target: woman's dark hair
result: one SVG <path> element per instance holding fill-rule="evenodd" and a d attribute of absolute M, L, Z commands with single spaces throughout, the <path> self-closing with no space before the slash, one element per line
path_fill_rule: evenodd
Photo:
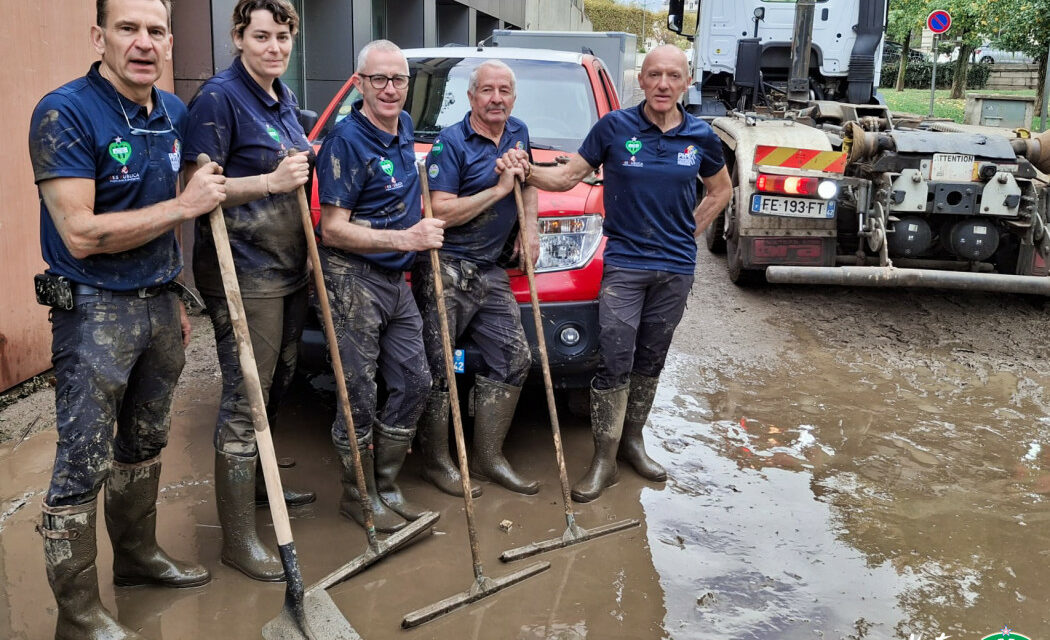
<path fill-rule="evenodd" d="M 293 36 L 297 33 L 300 21 L 299 16 L 292 4 L 287 0 L 239 0 L 233 11 L 231 35 L 243 37 L 245 29 L 250 25 L 252 12 L 259 10 L 268 10 L 272 15 L 276 23 L 289 26 L 290 31 Z"/>

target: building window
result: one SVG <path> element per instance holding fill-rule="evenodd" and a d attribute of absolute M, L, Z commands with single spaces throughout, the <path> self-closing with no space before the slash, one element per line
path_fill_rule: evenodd
<path fill-rule="evenodd" d="M 304 103 L 305 52 L 306 40 L 306 35 L 303 23 L 304 9 L 302 0 L 290 0 L 300 17 L 299 31 L 296 37 L 288 67 L 281 79 L 297 96 L 300 104 Z"/>

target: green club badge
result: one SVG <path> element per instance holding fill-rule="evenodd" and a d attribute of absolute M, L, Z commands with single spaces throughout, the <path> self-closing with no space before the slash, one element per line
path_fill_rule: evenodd
<path fill-rule="evenodd" d="M 393 177 L 394 171 L 394 166 L 392 162 L 388 159 L 382 159 L 379 165 L 383 172 L 389 176 Z"/>
<path fill-rule="evenodd" d="M 439 140 L 435 142 L 432 148 L 432 153 L 436 156 L 440 154 L 443 150 L 444 146 L 442 142 Z"/>
<path fill-rule="evenodd" d="M 266 131 L 271 138 L 276 142 L 280 143 L 280 136 L 278 132 L 273 126 L 267 125 L 266 127 Z"/>
<path fill-rule="evenodd" d="M 132 155 L 132 147 L 127 141 L 123 141 L 118 136 L 108 147 L 108 152 L 111 157 L 122 165 L 126 165 Z"/>
<path fill-rule="evenodd" d="M 631 155 L 636 155 L 642 148 L 644 144 L 635 137 L 632 137 L 630 140 L 626 141 L 625 146 Z"/>

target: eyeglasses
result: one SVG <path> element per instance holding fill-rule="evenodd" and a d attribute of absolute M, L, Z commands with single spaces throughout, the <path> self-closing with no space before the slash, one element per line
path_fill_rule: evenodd
<path fill-rule="evenodd" d="M 398 90 L 404 90 L 409 85 L 410 76 L 401 74 L 390 76 L 379 74 L 357 74 L 360 76 L 368 79 L 373 88 L 379 90 L 386 88 L 388 82 L 392 82 L 394 88 Z"/>
<path fill-rule="evenodd" d="M 166 134 L 174 131 L 174 126 L 167 113 L 166 109 L 163 109 L 163 101 L 158 99 L 168 124 L 168 128 L 163 130 L 157 130 L 137 128 L 132 126 L 122 102 L 118 95 L 117 100 L 129 129 L 129 133 L 135 135 L 155 135 Z"/>

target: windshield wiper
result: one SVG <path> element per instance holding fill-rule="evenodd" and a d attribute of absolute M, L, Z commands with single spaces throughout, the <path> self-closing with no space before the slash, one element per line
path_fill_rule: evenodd
<path fill-rule="evenodd" d="M 440 130 L 415 130 L 415 139 L 418 141 L 429 142 L 433 142 L 440 134 Z"/>

